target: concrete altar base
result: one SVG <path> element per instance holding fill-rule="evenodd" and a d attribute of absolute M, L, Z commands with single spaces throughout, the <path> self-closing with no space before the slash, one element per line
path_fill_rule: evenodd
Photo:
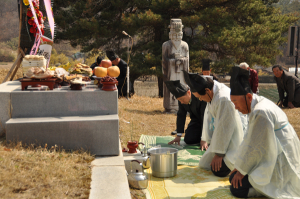
<path fill-rule="evenodd" d="M 5 83 L 0 85 L 0 101 L 3 106 L 0 112 L 1 124 L 6 132 L 6 137 L 7 141 L 20 141 L 27 144 L 35 144 L 43 146 L 47 143 L 50 147 L 56 145 L 65 149 L 69 149 L 73 150 L 82 149 L 88 150 L 95 155 L 119 155 L 119 129 L 118 106 L 118 95 L 117 91 L 103 91 L 94 85 L 87 86 L 81 91 L 74 91 L 67 87 L 44 91 L 36 91 L 30 90 L 22 91 L 20 82 L 14 81 Z"/>

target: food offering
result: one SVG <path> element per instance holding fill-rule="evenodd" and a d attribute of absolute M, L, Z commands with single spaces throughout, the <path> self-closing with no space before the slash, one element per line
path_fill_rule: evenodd
<path fill-rule="evenodd" d="M 23 75 L 25 75 L 25 74 L 30 68 L 35 67 L 39 67 L 39 68 L 41 67 L 46 69 L 47 62 L 45 58 L 43 57 L 45 56 L 33 55 L 26 55 L 23 59 L 21 64 L 22 66 L 23 71 Z"/>
<path fill-rule="evenodd" d="M 67 71 L 69 71 L 70 67 L 71 69 L 71 64 L 68 62 L 69 63 L 57 66 L 50 66 L 49 69 L 54 71 L 58 68 L 62 68 Z"/>
<path fill-rule="evenodd" d="M 79 74 L 85 76 L 90 76 L 88 77 L 92 76 L 93 72 L 91 68 L 88 65 L 79 63 L 75 65 L 75 67 L 69 69 L 70 74 Z"/>
<path fill-rule="evenodd" d="M 87 84 L 85 83 L 91 81 L 91 79 L 87 76 L 79 75 L 75 74 L 71 74 L 68 76 L 64 76 L 64 81 L 68 81 L 68 82 L 72 83 L 73 80 L 80 78 L 83 82 L 83 84 Z"/>
<path fill-rule="evenodd" d="M 101 89 L 105 91 L 112 91 L 117 90 L 116 84 L 118 84 L 118 82 L 116 78 L 114 77 L 107 76 L 103 77 L 100 81 L 101 86 L 102 85 Z"/>
<path fill-rule="evenodd" d="M 28 70 L 24 75 L 25 77 L 20 80 L 21 84 L 22 90 L 27 90 L 28 88 L 28 86 L 35 87 L 41 87 L 41 85 L 48 86 L 49 89 L 52 90 L 56 87 L 55 86 L 57 78 L 53 78 L 54 74 L 54 71 L 52 71 L 48 70 L 43 67 L 32 67 L 28 69 Z"/>
<path fill-rule="evenodd" d="M 30 68 L 29 68 L 27 72 L 26 71 L 25 75 L 27 78 L 36 79 L 45 79 L 50 78 L 54 76 L 54 71 L 51 71 L 42 67 L 32 67 Z"/>
<path fill-rule="evenodd" d="M 87 76 L 80 75 L 74 74 L 70 74 L 70 76 L 66 76 L 64 77 L 64 81 L 70 83 L 70 86 L 71 90 L 82 90 L 82 87 L 85 86 L 85 85 L 90 83 L 90 78 Z"/>
<path fill-rule="evenodd" d="M 105 59 L 101 61 L 100 66 L 101 67 L 107 68 L 111 66 L 112 66 L 112 62 L 108 59 Z"/>
<path fill-rule="evenodd" d="M 94 78 L 99 81 L 98 84 L 99 88 L 103 89 L 101 90 L 110 91 L 117 90 L 116 84 L 118 84 L 118 82 L 116 78 L 120 75 L 120 71 L 119 67 L 115 66 L 112 66 L 112 64 L 110 60 L 102 60 L 99 67 L 95 67 L 94 72 L 95 75 Z"/>

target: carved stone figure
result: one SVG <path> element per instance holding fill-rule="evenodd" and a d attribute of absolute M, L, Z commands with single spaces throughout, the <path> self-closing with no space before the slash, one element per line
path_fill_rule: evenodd
<path fill-rule="evenodd" d="M 186 85 L 184 79 L 182 70 L 189 71 L 189 48 L 187 43 L 182 40 L 183 33 L 182 31 L 183 27 L 181 19 L 171 19 L 169 27 L 170 29 L 169 36 L 170 40 L 163 43 L 162 48 L 162 64 L 163 80 L 166 81 L 175 80 L 179 80 L 182 84 Z M 174 96 L 170 92 L 164 83 L 163 90 L 163 94 L 164 98 L 163 105 L 166 112 L 176 112 L 178 109 L 178 102 Z"/>

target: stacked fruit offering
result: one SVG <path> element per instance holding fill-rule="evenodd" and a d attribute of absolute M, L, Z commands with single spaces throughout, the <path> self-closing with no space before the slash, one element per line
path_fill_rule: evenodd
<path fill-rule="evenodd" d="M 109 60 L 102 60 L 99 67 L 95 67 L 94 72 L 94 73 L 97 77 L 101 77 L 102 78 L 107 76 L 116 78 L 117 77 L 120 75 L 120 70 L 118 66 L 112 66 L 112 62 Z"/>

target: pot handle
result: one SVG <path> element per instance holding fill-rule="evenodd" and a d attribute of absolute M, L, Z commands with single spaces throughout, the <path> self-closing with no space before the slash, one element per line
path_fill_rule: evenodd
<path fill-rule="evenodd" d="M 134 162 L 134 161 L 139 163 L 140 165 L 141 163 L 141 162 L 137 160 L 133 160 L 130 162 Z"/>
<path fill-rule="evenodd" d="M 143 147 L 140 149 L 144 149 L 145 148 L 145 144 L 141 142 L 139 142 L 138 145 L 142 144 Z"/>
<path fill-rule="evenodd" d="M 132 160 L 130 163 L 131 171 L 132 173 L 132 162 L 138 162 L 141 167 L 142 167 L 142 163 L 140 161 L 136 160 Z M 139 171 L 137 170 L 136 170 L 137 172 Z"/>

